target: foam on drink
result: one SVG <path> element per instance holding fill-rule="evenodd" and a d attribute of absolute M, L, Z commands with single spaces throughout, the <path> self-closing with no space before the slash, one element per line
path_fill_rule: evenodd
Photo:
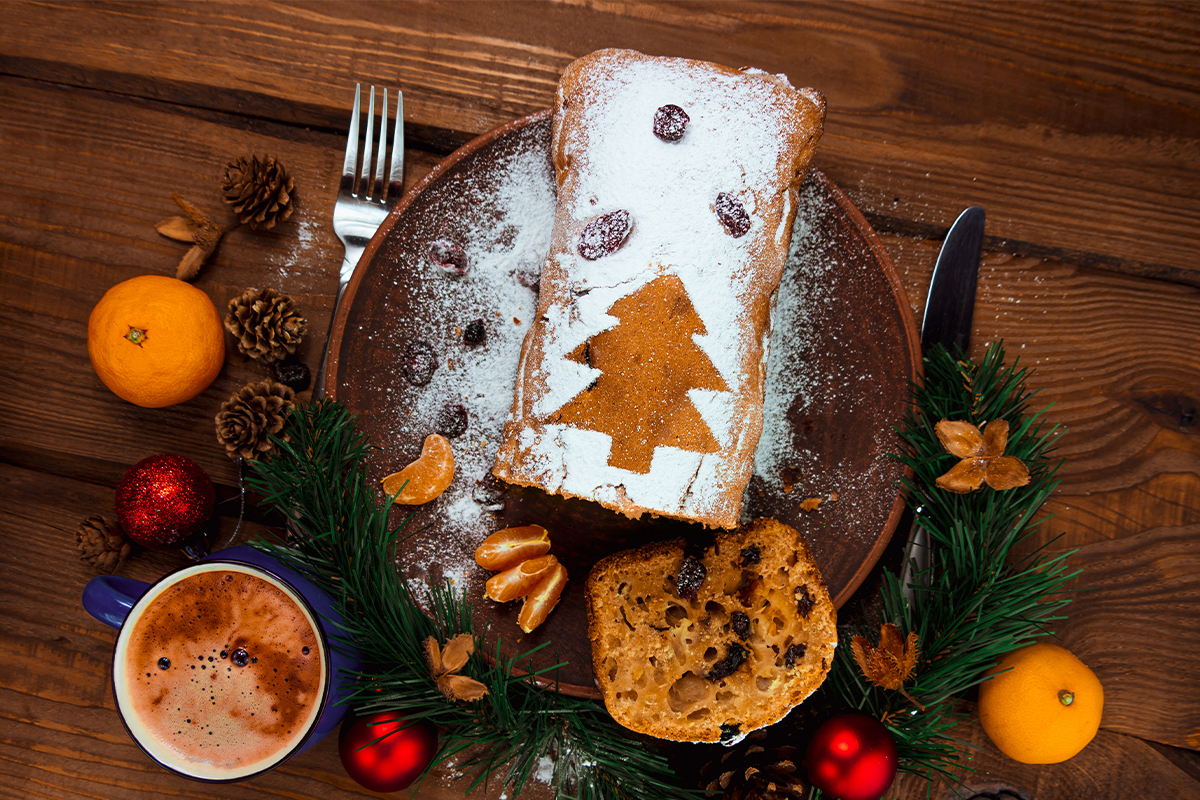
<path fill-rule="evenodd" d="M 194 567 L 138 604 L 121 634 L 115 660 L 117 701 L 131 733 L 157 760 L 182 773 L 205 779 L 235 779 L 264 770 L 295 748 L 319 715 L 326 685 L 325 665 L 315 621 L 287 588 L 238 565 L 219 564 Z"/>

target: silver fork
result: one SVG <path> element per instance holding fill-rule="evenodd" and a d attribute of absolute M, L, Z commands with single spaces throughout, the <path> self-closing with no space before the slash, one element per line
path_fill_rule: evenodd
<path fill-rule="evenodd" d="M 375 87 L 371 85 L 361 168 L 359 164 L 361 84 L 356 84 L 354 103 L 348 135 L 343 168 L 333 214 L 333 230 L 344 245 L 345 255 L 340 269 L 338 290 L 330 324 L 330 332 L 346 287 L 368 243 L 402 194 L 404 177 L 403 95 L 396 90 L 396 112 L 391 154 L 386 182 L 384 178 L 384 166 L 387 156 L 388 90 L 383 88 L 378 134 L 378 147 L 375 153 Z M 315 396 L 322 397 L 329 354 L 329 337 L 313 391 Z M 373 153 L 376 158 L 373 178 L 370 170 Z"/>

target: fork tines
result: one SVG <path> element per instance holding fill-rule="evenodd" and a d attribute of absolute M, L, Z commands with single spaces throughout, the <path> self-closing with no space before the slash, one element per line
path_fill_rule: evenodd
<path fill-rule="evenodd" d="M 390 206 L 398 200 L 403 188 L 404 167 L 403 97 L 401 91 L 396 90 L 396 111 L 391 154 L 385 185 L 384 181 L 384 166 L 387 156 L 388 90 L 383 88 L 379 123 L 375 122 L 375 87 L 371 85 L 365 132 L 365 141 L 362 151 L 361 170 L 358 161 L 360 134 L 361 84 L 356 84 L 354 105 L 348 135 L 342 178 L 343 185 L 349 184 L 350 193 L 357 199 Z M 372 181 L 370 167 L 373 154 L 375 158 L 375 169 Z M 379 137 L 374 136 L 377 128 Z"/>

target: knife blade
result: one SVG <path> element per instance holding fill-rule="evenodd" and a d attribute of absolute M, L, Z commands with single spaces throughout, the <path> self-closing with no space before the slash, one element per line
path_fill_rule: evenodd
<path fill-rule="evenodd" d="M 940 250 L 931 279 L 921 326 L 920 338 L 923 355 L 927 356 L 935 345 L 944 345 L 953 355 L 958 351 L 966 352 L 969 347 L 974 304 L 986 217 L 985 210 L 980 206 L 972 206 L 962 211 L 950 228 Z M 901 577 L 901 585 L 908 603 L 913 603 L 913 593 L 909 584 L 929 567 L 928 533 L 915 522 L 915 516 L 909 508 L 902 519 L 902 530 L 907 519 L 912 526 L 906 547 Z"/>
<path fill-rule="evenodd" d="M 956 346 L 965 351 L 969 345 L 977 280 L 986 218 L 985 211 L 981 206 L 973 206 L 964 210 L 953 223 L 945 239 L 934 267 L 923 316 L 920 339 L 923 353 L 927 355 L 933 345 L 942 344 L 953 353 Z"/>

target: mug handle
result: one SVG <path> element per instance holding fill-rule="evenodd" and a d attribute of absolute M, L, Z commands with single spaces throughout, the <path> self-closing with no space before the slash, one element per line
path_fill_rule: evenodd
<path fill-rule="evenodd" d="M 133 605 L 149 586 L 147 583 L 117 576 L 99 576 L 90 580 L 86 585 L 83 593 L 82 602 L 84 609 L 98 620 L 114 628 L 120 628 Z"/>

